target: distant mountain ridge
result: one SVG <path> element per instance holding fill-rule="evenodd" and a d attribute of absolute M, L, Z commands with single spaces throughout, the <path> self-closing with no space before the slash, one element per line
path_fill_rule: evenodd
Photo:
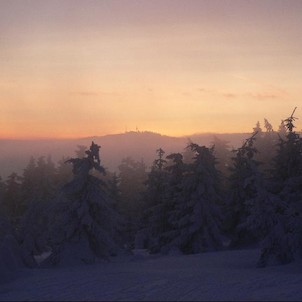
<path fill-rule="evenodd" d="M 122 159 L 129 156 L 137 160 L 143 160 L 148 168 L 152 163 L 156 156 L 156 149 L 161 148 L 168 154 L 174 152 L 183 152 L 189 140 L 195 143 L 202 145 L 209 146 L 213 140 L 214 136 L 218 138 L 229 142 L 230 147 L 236 148 L 241 145 L 250 134 L 248 133 L 218 134 L 213 133 L 195 134 L 189 136 L 175 137 L 160 134 L 147 131 L 141 132 L 130 131 L 130 132 L 100 136 L 95 136 L 76 139 L 52 139 L 30 140 L 0 139 L 0 176 L 5 179 L 10 173 L 15 172 L 22 175 L 23 170 L 27 164 L 31 156 L 37 157 L 50 155 L 55 163 L 64 157 L 74 157 L 78 145 L 84 145 L 89 147 L 92 140 L 101 146 L 100 155 L 103 165 L 111 171 L 116 171 Z"/>

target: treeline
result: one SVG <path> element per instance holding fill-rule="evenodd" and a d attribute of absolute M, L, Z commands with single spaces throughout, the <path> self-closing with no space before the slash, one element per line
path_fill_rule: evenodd
<path fill-rule="evenodd" d="M 187 254 L 223 249 L 261 246 L 261 250 L 258 265 L 263 267 L 272 261 L 285 264 L 302 255 L 302 140 L 294 128 L 294 113 L 284 120 L 276 132 L 268 121 L 264 119 L 264 129 L 257 123 L 251 135 L 239 149 L 232 150 L 227 142 L 214 137 L 212 144 L 208 147 L 189 142 L 183 152 L 166 155 L 164 150 L 158 148 L 152 167 L 148 168 L 143 161 L 137 161 L 129 157 L 122 160 L 117 173 L 112 173 L 103 167 L 99 155 L 100 146 L 92 143 L 89 149 L 84 146 L 78 146 L 75 158 L 62 159 L 56 166 L 50 158 L 31 159 L 21 176 L 13 173 L 4 181 L 0 180 L 0 241 L 3 248 L 11 248 L 21 263 L 31 267 L 37 266 L 37 256 L 47 252 L 51 255 L 40 265 L 60 265 L 74 260 L 92 263 L 97 258 L 105 258 L 137 248 L 148 249 L 150 253 L 168 253 L 176 251 Z"/>

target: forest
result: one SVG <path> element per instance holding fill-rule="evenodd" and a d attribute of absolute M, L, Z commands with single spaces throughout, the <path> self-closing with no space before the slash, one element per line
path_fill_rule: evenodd
<path fill-rule="evenodd" d="M 109 259 L 121 254 L 131 254 L 134 249 L 146 250 L 151 254 L 167 254 L 176 252 L 186 255 L 206 252 L 254 247 L 259 248 L 259 257 L 255 266 L 264 267 L 273 264 L 287 264 L 302 257 L 302 139 L 299 132 L 295 131 L 295 109 L 290 116 L 282 121 L 276 131 L 266 118 L 262 127 L 258 121 L 251 134 L 239 148 L 232 150 L 227 142 L 214 137 L 210 146 L 202 146 L 191 141 L 178 153 L 167 154 L 160 146 L 154 152 L 154 162 L 150 168 L 141 161 L 128 157 L 124 158 L 119 165 L 116 173 L 103 168 L 101 147 L 93 142 L 89 147 L 77 145 L 74 157 L 64 158 L 55 164 L 50 157 L 31 158 L 21 175 L 12 172 L 6 179 L 0 181 L 0 282 L 9 278 L 10 272 L 18 267 L 37 268 L 58 267 L 80 263 L 93 264 L 99 259 Z M 39 262 L 41 255 L 48 255 Z"/>

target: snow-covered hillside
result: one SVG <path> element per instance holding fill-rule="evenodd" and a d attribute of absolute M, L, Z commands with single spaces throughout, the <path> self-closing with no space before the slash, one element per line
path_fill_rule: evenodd
<path fill-rule="evenodd" d="M 15 281 L 0 285 L 0 301 L 60 300 L 65 301 L 122 300 L 173 300 L 177 301 L 210 300 L 280 300 L 284 301 L 295 300 L 302 300 L 302 262 L 296 262 L 282 266 L 269 266 L 265 268 L 256 268 L 255 264 L 259 255 L 259 250 L 238 250 L 232 251 L 213 252 L 186 256 L 180 255 L 158 256 L 139 255 L 129 256 L 122 256 L 114 258 L 109 262 L 105 261 L 94 264 L 81 266 L 55 269 L 23 269 Z"/>

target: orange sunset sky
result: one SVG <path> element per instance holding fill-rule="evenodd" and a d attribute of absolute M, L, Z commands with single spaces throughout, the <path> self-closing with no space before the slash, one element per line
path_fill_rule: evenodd
<path fill-rule="evenodd" d="M 281 120 L 291 114 L 293 108 L 297 106 L 297 129 L 302 130 L 302 1 L 286 0 L 128 0 L 0 0 L 0 138 L 58 138 L 111 134 L 138 129 L 158 132 L 162 134 L 177 136 L 201 132 L 251 132 L 258 119 L 261 123 L 265 116 L 277 130 Z"/>

